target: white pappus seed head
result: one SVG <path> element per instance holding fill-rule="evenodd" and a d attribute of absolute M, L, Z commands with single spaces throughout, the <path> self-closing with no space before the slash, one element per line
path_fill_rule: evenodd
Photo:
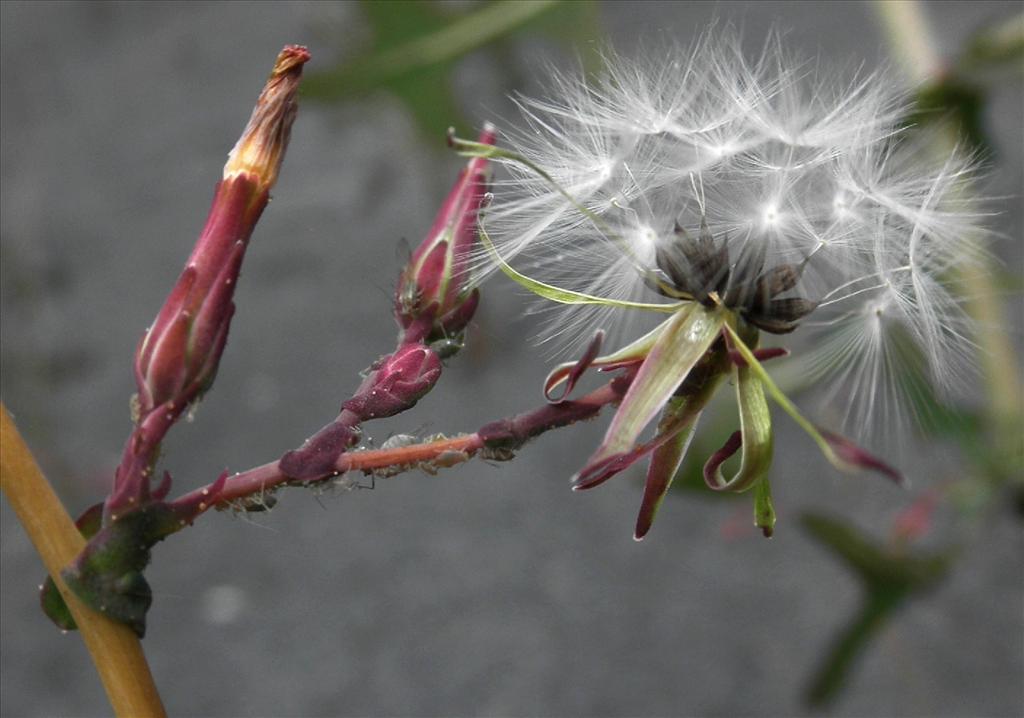
<path fill-rule="evenodd" d="M 803 300 L 800 311 L 758 325 L 777 334 L 802 329 L 785 343 L 810 359 L 817 376 L 827 377 L 851 429 L 863 429 L 880 418 L 877 412 L 900 414 L 899 397 L 923 377 L 942 390 L 955 389 L 970 365 L 972 332 L 951 272 L 979 258 L 981 218 L 968 191 L 977 164 L 967 156 L 936 157 L 933 147 L 900 125 L 908 110 L 907 97 L 877 73 L 834 74 L 787 54 L 775 35 L 756 58 L 745 57 L 735 34 L 711 31 L 688 49 L 668 48 L 632 59 L 608 53 L 604 74 L 595 80 L 554 72 L 547 99 L 518 98 L 524 123 L 503 132 L 510 149 L 548 174 L 548 178 L 521 162 L 506 161 L 507 177 L 496 179 L 484 226 L 498 253 L 524 273 L 555 286 L 611 299 L 667 303 L 711 288 L 748 310 L 753 301 L 744 287 L 775 268 L 789 267 L 799 279 L 779 284 L 778 299 Z M 608 305 L 553 305 L 541 337 L 573 348 L 600 327 L 615 332 L 644 316 Z M 474 260 L 479 277 L 494 270 L 493 254 L 484 248 Z M 703 265 L 712 252 L 717 274 Z"/>

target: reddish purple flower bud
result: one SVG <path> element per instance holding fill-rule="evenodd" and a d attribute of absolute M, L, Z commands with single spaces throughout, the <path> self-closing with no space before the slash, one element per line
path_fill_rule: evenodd
<path fill-rule="evenodd" d="M 426 238 L 415 251 L 400 277 L 395 298 L 395 316 L 404 333 L 403 342 L 434 341 L 457 336 L 471 319 L 479 298 L 477 290 L 468 288 L 468 256 L 477 240 L 477 210 L 489 188 L 488 159 L 473 157 L 462 171 L 439 212 Z M 493 144 L 497 132 L 488 124 L 480 134 L 479 143 Z"/>
<path fill-rule="evenodd" d="M 372 367 L 372 372 L 357 393 L 343 404 L 343 408 L 357 415 L 363 420 L 392 416 L 410 408 L 433 387 L 441 373 L 440 359 L 436 352 L 422 344 L 405 344 L 393 354 L 384 358 Z"/>
<path fill-rule="evenodd" d="M 140 420 L 164 404 L 169 414 L 176 415 L 203 392 L 213 380 L 224 347 L 234 307 L 232 299 L 248 240 L 269 198 L 269 192 L 277 178 L 297 110 L 296 95 L 303 64 L 310 58 L 307 49 L 297 46 L 286 46 L 279 56 L 243 134 L 229 156 L 205 226 L 184 269 L 156 319 L 139 344 L 135 365 Z"/>

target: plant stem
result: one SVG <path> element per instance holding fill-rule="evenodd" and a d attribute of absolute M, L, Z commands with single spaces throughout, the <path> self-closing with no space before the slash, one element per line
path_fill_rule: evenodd
<path fill-rule="evenodd" d="M 131 629 L 89 608 L 68 590 L 61 576 L 61 569 L 73 561 L 86 543 L 40 469 L 4 406 L 0 402 L 0 488 L 10 503 L 72 614 L 100 677 L 116 716 L 166 716 L 140 643 Z"/>
<path fill-rule="evenodd" d="M 874 4 L 888 37 L 890 46 L 912 81 L 916 85 L 935 80 L 945 69 L 935 45 L 931 30 L 921 3 L 916 0 L 875 0 Z"/>
<path fill-rule="evenodd" d="M 419 467 L 431 469 L 444 468 L 467 461 L 485 449 L 514 450 L 541 433 L 596 416 L 604 406 L 619 402 L 629 384 L 620 377 L 576 400 L 548 404 L 523 414 L 489 423 L 474 433 L 392 448 L 346 452 L 341 455 L 327 474 L 299 482 L 282 472 L 277 461 L 268 463 L 229 477 L 219 490 L 211 484 L 184 495 L 175 501 L 176 505 L 192 505 L 197 507 L 195 517 L 212 508 L 228 508 L 233 501 L 259 495 L 285 485 L 317 483 L 352 471 L 368 473 L 388 469 L 400 472 Z"/>

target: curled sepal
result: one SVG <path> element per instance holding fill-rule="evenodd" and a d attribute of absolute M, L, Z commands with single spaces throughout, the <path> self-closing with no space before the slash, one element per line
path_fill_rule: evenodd
<path fill-rule="evenodd" d="M 598 330 L 594 335 L 583 354 L 576 362 L 570 362 L 562 364 L 550 373 L 545 381 L 544 388 L 544 396 L 550 403 L 558 403 L 567 399 L 577 382 L 591 365 L 597 360 L 605 335 L 603 330 Z M 564 381 L 565 387 L 561 395 L 557 397 L 553 396 L 552 390 Z"/>
<path fill-rule="evenodd" d="M 725 319 L 725 314 L 719 310 L 691 304 L 671 317 L 649 351 L 609 427 L 601 445 L 574 479 L 574 489 L 592 488 L 626 466 L 610 471 L 618 462 L 618 455 L 629 456 L 639 436 L 654 417 L 666 404 L 718 337 Z"/>
<path fill-rule="evenodd" d="M 730 437 L 725 446 L 713 455 L 705 465 L 703 473 L 706 483 L 712 490 L 719 491 L 743 492 L 751 488 L 765 477 L 770 467 L 773 453 L 773 440 L 770 414 L 761 381 L 751 370 L 749 366 L 737 367 L 733 370 L 741 425 L 741 429 Z M 740 469 L 729 480 L 722 475 L 721 464 L 739 449 L 742 449 Z"/>
<path fill-rule="evenodd" d="M 703 405 L 689 404 L 684 412 L 673 416 L 664 424 L 659 426 L 659 432 L 648 442 L 634 446 L 631 450 L 614 454 L 601 461 L 588 465 L 585 480 L 579 480 L 573 486 L 573 490 L 584 490 L 593 488 L 664 446 L 696 420 Z M 652 521 L 654 513 L 642 503 L 641 514 L 650 513 Z M 658 489 L 652 488 L 650 493 L 655 496 L 662 492 Z M 664 478 L 657 475 L 655 485 Z"/>
<path fill-rule="evenodd" d="M 40 602 L 42 610 L 53 623 L 63 630 L 77 630 L 77 625 L 72 615 L 52 578 L 48 575 L 40 589 Z M 86 541 L 90 539 L 101 529 L 104 502 L 100 502 L 87 509 L 75 522 L 75 526 Z"/>
<path fill-rule="evenodd" d="M 595 347 L 596 336 L 584 353 L 584 357 L 574 362 L 563 363 L 550 372 L 544 383 L 544 396 L 551 402 L 562 401 L 570 394 L 577 380 L 587 368 L 593 367 L 600 371 L 609 371 L 632 366 L 640 366 L 658 337 L 668 324 L 664 322 L 645 335 L 616 352 L 601 357 L 591 358 L 600 348 L 599 344 Z M 553 398 L 553 390 L 564 382 L 569 382 L 559 398 Z M 602 341 L 604 335 L 601 331 Z"/>
<path fill-rule="evenodd" d="M 779 405 L 818 445 L 824 455 L 835 467 L 845 471 L 860 469 L 870 469 L 884 474 L 898 483 L 902 483 L 903 477 L 898 471 L 844 437 L 819 429 L 802 415 L 796 407 L 774 382 L 758 360 L 753 352 L 729 324 L 725 324 L 725 329 L 728 334 L 734 348 L 748 365 L 750 370 L 759 378 L 767 392 Z"/>
<path fill-rule="evenodd" d="M 766 476 L 758 482 L 755 488 L 754 499 L 754 523 L 756 527 L 760 528 L 765 538 L 772 538 L 776 521 L 776 516 L 772 500 L 769 480 Z"/>

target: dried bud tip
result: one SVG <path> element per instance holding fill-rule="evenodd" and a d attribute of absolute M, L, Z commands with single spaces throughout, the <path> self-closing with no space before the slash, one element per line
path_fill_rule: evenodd
<path fill-rule="evenodd" d="M 311 58 L 308 50 L 303 46 L 289 45 L 284 48 L 278 56 L 273 69 L 258 100 L 245 130 L 230 154 L 224 169 L 224 179 L 243 173 L 255 175 L 264 189 L 270 189 L 276 181 L 282 160 L 289 140 L 291 127 L 297 112 L 296 94 L 302 71 L 302 66 Z"/>
<path fill-rule="evenodd" d="M 300 45 L 286 45 L 279 54 L 276 61 L 270 76 L 272 79 L 293 71 L 301 72 L 301 66 L 310 60 L 311 56 L 307 48 Z"/>

